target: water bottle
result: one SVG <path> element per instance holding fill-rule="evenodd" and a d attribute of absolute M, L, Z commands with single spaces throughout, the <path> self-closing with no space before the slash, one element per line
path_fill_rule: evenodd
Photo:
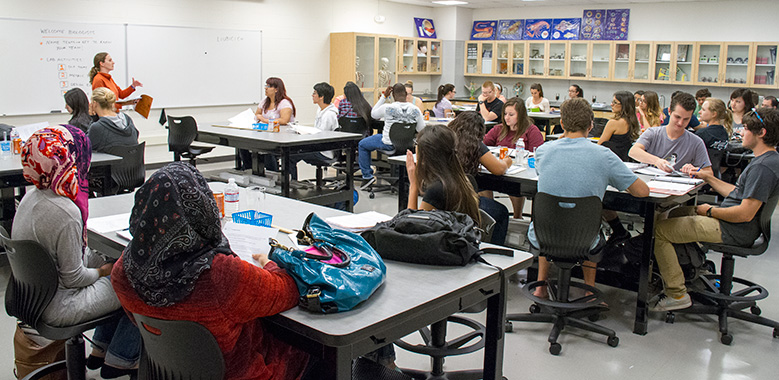
<path fill-rule="evenodd" d="M 526 154 L 524 142 L 522 138 L 519 138 L 516 143 L 515 152 L 516 157 L 515 164 L 520 166 L 524 166 L 525 164 L 525 158 Z"/>
<path fill-rule="evenodd" d="M 234 178 L 229 178 L 227 186 L 224 189 L 225 216 L 228 220 L 232 220 L 232 214 L 240 211 L 239 204 L 239 189 L 236 183 Z"/>
<path fill-rule="evenodd" d="M 4 132 L 3 140 L 0 144 L 0 154 L 2 157 L 2 159 L 8 159 L 12 156 L 11 142 L 12 141 L 8 140 L 7 132 Z"/>
<path fill-rule="evenodd" d="M 274 130 L 275 121 L 273 117 L 271 116 L 268 121 L 268 132 L 273 132 Z"/>
<path fill-rule="evenodd" d="M 17 155 L 21 154 L 21 139 L 19 134 L 15 127 L 13 128 L 11 132 L 11 138 L 13 154 Z"/>
<path fill-rule="evenodd" d="M 672 155 L 670 159 L 668 161 L 668 165 L 672 168 L 670 169 L 675 170 L 676 159 L 676 155 Z"/>

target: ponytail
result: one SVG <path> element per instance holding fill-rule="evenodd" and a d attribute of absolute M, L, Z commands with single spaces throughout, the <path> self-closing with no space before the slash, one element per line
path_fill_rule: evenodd
<path fill-rule="evenodd" d="M 445 96 L 447 94 L 455 89 L 454 85 L 450 83 L 449 83 L 438 86 L 438 90 L 437 101 L 434 106 L 436 106 L 440 103 Z"/>
<path fill-rule="evenodd" d="M 106 52 L 100 52 L 94 56 L 93 61 L 93 66 L 90 70 L 88 76 L 89 74 L 89 83 L 92 84 L 94 78 L 100 71 L 100 63 L 104 62 L 108 53 Z"/>

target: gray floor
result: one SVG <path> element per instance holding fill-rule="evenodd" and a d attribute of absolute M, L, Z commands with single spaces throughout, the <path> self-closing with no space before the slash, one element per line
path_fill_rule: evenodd
<path fill-rule="evenodd" d="M 514 332 L 505 335 L 504 375 L 509 379 L 566 379 L 570 378 L 599 380 L 620 379 L 648 380 L 663 379 L 709 380 L 718 379 L 776 379 L 779 372 L 779 339 L 773 339 L 771 329 L 736 321 L 729 323 L 734 340 L 730 347 L 719 343 L 716 320 L 710 317 L 689 317 L 678 315 L 674 324 L 665 324 L 663 314 L 650 314 L 649 333 L 643 337 L 632 333 L 635 302 L 635 293 L 598 285 L 605 293 L 611 309 L 600 323 L 615 330 L 620 339 L 618 348 L 607 347 L 605 338 L 575 329 L 565 331 L 559 340 L 563 347 L 562 355 L 555 357 L 548 353 L 547 337 L 550 326 L 545 324 L 514 323 Z M 779 292 L 779 277 L 774 275 L 779 265 L 778 246 L 774 243 L 764 255 L 748 259 L 736 260 L 736 275 L 759 283 L 772 291 Z M 0 379 L 12 379 L 13 357 L 12 340 L 15 320 L 0 312 L 0 342 L 7 342 L 0 345 Z M 386 193 L 378 193 L 372 201 L 365 192 L 360 192 L 360 200 L 355 208 L 357 212 L 373 210 L 392 215 L 396 212 L 397 198 Z M 482 353 L 478 353 L 447 359 L 446 370 L 480 367 Z M 429 368 L 428 358 L 397 349 L 398 363 L 401 367 Z M 512 284 L 509 289 L 508 312 L 526 312 L 531 303 L 518 293 L 518 285 Z M 760 303 L 764 316 L 779 320 L 779 296 L 775 295 Z M 0 287 L 4 289 L 9 271 L 8 266 L 0 269 Z M 202 170 L 230 167 L 230 163 L 199 165 Z M 310 167 L 300 164 L 301 179 L 313 176 Z M 773 235 L 778 236 L 779 216 L 774 215 Z M 719 255 L 708 255 L 719 267 Z M 467 316 L 484 320 L 484 313 Z M 100 379 L 94 372 L 90 372 L 90 377 Z M 420 341 L 415 334 L 409 340 Z"/>

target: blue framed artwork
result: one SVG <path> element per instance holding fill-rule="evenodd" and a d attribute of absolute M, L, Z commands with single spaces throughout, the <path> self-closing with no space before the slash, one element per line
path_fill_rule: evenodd
<path fill-rule="evenodd" d="M 497 21 L 493 20 L 489 20 L 487 21 L 474 21 L 471 34 L 471 40 L 494 40 L 496 35 L 497 29 Z"/>
<path fill-rule="evenodd" d="M 630 9 L 607 9 L 604 40 L 627 40 L 628 32 Z"/>
<path fill-rule="evenodd" d="M 497 40 L 521 40 L 524 30 L 524 20 L 518 19 L 513 20 L 499 20 L 498 25 Z"/>
<path fill-rule="evenodd" d="M 525 19 L 525 25 L 523 38 L 526 40 L 547 40 L 550 38 L 552 22 L 552 19 Z"/>
<path fill-rule="evenodd" d="M 419 38 L 429 38 L 433 39 L 437 38 L 436 36 L 436 32 L 433 21 L 432 19 L 422 18 L 415 18 L 414 19 L 417 32 Z"/>
<path fill-rule="evenodd" d="M 601 40 L 605 37 L 606 10 L 584 10 L 580 28 L 580 40 Z"/>
<path fill-rule="evenodd" d="M 564 18 L 562 19 L 554 19 L 552 24 L 551 39 L 554 40 L 579 40 L 579 35 L 581 23 L 581 18 Z"/>

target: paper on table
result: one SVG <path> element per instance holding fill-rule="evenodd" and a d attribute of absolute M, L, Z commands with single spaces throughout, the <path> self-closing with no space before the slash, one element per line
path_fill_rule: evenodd
<path fill-rule="evenodd" d="M 98 233 L 101 234 L 113 231 L 119 231 L 129 228 L 129 223 L 130 213 L 126 213 L 124 214 L 120 214 L 94 218 L 89 218 L 87 225 L 89 229 Z"/>
<path fill-rule="evenodd" d="M 332 226 L 336 228 L 340 228 L 351 231 L 358 231 L 367 229 L 372 227 L 379 223 L 392 219 L 393 217 L 373 211 L 363 212 L 364 213 L 346 215 L 334 217 L 326 218 L 325 221 Z"/>
<path fill-rule="evenodd" d="M 278 229 L 244 224 L 240 224 L 228 222 L 223 226 L 222 231 L 229 241 L 231 249 L 237 256 L 243 260 L 258 266 L 260 264 L 252 258 L 252 254 L 268 254 L 270 250 L 268 242 L 268 238 L 275 238 L 278 233 Z"/>
<path fill-rule="evenodd" d="M 32 134 L 41 129 L 49 126 L 49 122 L 40 122 L 38 123 L 34 123 L 16 127 L 17 131 L 19 134 L 22 141 L 27 141 Z"/>
<path fill-rule="evenodd" d="M 517 174 L 527 169 L 526 167 L 516 165 L 512 165 L 512 166 L 508 168 L 504 174 L 505 175 L 510 175 Z M 487 168 L 481 165 L 480 166 L 480 170 L 482 173 L 489 174 L 490 172 Z"/>
<path fill-rule="evenodd" d="M 318 129 L 318 128 L 305 126 L 297 125 L 293 125 L 292 124 L 291 129 L 299 134 L 304 135 L 309 135 L 316 134 L 322 132 L 322 130 Z"/>
<path fill-rule="evenodd" d="M 669 173 L 655 167 L 646 167 L 635 170 L 636 173 L 641 174 L 657 176 L 665 176 L 671 173 Z"/>
<path fill-rule="evenodd" d="M 255 121 L 255 114 L 250 108 L 229 119 L 230 125 L 232 127 L 247 129 L 253 129 L 252 125 Z"/>
<path fill-rule="evenodd" d="M 665 181 L 651 180 L 647 184 L 651 192 L 673 195 L 681 195 L 685 194 L 695 187 L 695 185 L 678 183 Z"/>
<path fill-rule="evenodd" d="M 679 183 L 681 184 L 696 185 L 703 183 L 703 180 L 698 178 L 683 177 L 661 176 L 662 177 L 657 177 L 652 180 Z"/>
<path fill-rule="evenodd" d="M 625 162 L 623 163 L 632 171 L 636 172 L 637 170 L 642 169 L 648 167 L 648 164 L 641 163 Z"/>

